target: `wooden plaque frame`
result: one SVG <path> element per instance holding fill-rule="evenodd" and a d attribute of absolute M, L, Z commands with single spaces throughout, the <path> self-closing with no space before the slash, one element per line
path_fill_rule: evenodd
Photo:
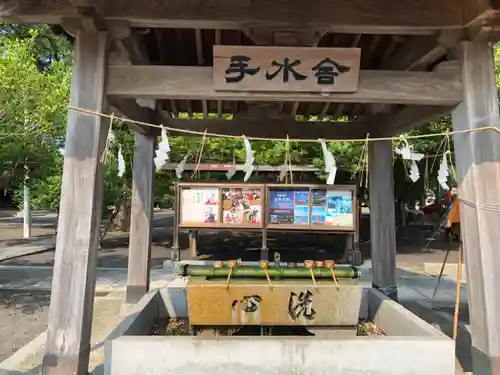
<path fill-rule="evenodd" d="M 357 218 L 359 214 L 358 209 L 358 205 L 355 185 L 331 185 L 297 184 L 290 185 L 278 184 L 266 184 L 266 208 L 265 227 L 269 230 L 285 230 L 314 232 L 318 231 L 339 232 L 357 232 L 358 228 L 358 222 Z M 353 225 L 348 227 L 344 226 L 339 226 L 319 225 L 313 226 L 311 222 L 312 210 L 312 190 L 341 191 L 352 191 L 352 205 Z M 308 200 L 308 213 L 309 217 L 308 224 L 273 224 L 269 223 L 270 209 L 270 191 L 274 189 L 287 190 L 296 190 L 303 189 L 309 191 Z"/>
<path fill-rule="evenodd" d="M 247 229 L 260 230 L 264 227 L 266 211 L 266 193 L 265 184 L 261 183 L 231 183 L 225 182 L 215 183 L 203 183 L 199 182 L 189 183 L 179 182 L 178 185 L 179 213 L 175 213 L 178 215 L 179 228 L 186 229 L 218 228 L 231 229 Z M 227 188 L 235 189 L 239 188 L 244 189 L 257 189 L 261 190 L 261 224 L 228 224 L 223 222 L 223 196 L 222 191 Z M 195 189 L 197 188 L 211 188 L 218 189 L 218 200 L 219 204 L 218 211 L 218 222 L 214 223 L 182 222 L 182 191 L 188 189 Z"/>

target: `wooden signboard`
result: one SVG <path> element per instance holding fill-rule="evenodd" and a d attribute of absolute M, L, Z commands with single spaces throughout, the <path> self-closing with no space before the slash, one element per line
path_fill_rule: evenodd
<path fill-rule="evenodd" d="M 357 206 L 354 186 L 344 185 L 327 186 L 323 185 L 267 185 L 267 198 L 268 206 L 266 222 L 266 229 L 287 229 L 304 230 L 357 231 Z"/>
<path fill-rule="evenodd" d="M 207 183 L 179 183 L 180 206 L 179 227 L 190 228 L 216 228 L 220 227 L 229 228 L 239 228 L 258 229 L 263 227 L 264 195 L 265 193 L 264 184 Z"/>
<path fill-rule="evenodd" d="M 235 91 L 314 92 L 354 92 L 358 89 L 361 52 L 360 48 L 323 48 L 289 47 L 233 46 L 214 46 L 213 80 L 214 90 Z"/>
<path fill-rule="evenodd" d="M 226 228 L 259 229 L 263 228 L 281 230 L 330 231 L 353 232 L 357 230 L 357 210 L 355 186 L 347 185 L 304 185 L 225 183 L 179 183 L 180 210 L 178 214 L 180 228 Z"/>

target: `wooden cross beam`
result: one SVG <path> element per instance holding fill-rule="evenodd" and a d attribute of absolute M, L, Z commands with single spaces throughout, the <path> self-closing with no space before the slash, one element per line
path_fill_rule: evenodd
<path fill-rule="evenodd" d="M 348 102 L 357 103 L 412 104 L 429 105 L 456 105 L 462 101 L 461 81 L 459 75 L 450 71 L 442 72 L 423 72 L 379 71 L 361 70 L 360 75 L 359 86 L 357 91 L 353 93 L 288 93 L 232 91 L 214 91 L 213 86 L 213 67 L 155 66 L 110 66 L 106 92 L 108 96 L 128 98 L 178 99 L 205 100 L 281 101 L 332 102 L 344 103 Z"/>

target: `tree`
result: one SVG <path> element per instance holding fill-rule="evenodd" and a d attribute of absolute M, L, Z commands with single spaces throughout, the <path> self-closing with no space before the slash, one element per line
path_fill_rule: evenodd
<path fill-rule="evenodd" d="M 45 29 L 32 28 L 24 32 L 25 37 L 12 36 L 12 32 L 6 32 L 5 27 L 0 35 L 0 44 L 2 51 L 0 58 L 0 141 L 3 145 L 0 149 L 0 167 L 3 172 L 3 185 L 18 186 L 23 182 L 26 168 L 30 177 L 29 184 L 34 184 L 41 179 L 52 175 L 58 168 L 61 158 L 59 150 L 63 146 L 71 72 L 69 64 L 62 60 L 54 60 L 47 54 L 35 56 L 32 51 L 39 51 L 41 30 Z M 40 70 L 41 61 L 44 61 L 43 70 Z M 69 44 L 65 52 L 70 53 Z"/>

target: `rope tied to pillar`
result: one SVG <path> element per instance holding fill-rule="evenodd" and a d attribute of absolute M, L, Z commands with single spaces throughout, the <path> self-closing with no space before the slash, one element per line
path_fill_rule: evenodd
<path fill-rule="evenodd" d="M 112 112 L 109 118 L 109 128 L 107 137 L 104 149 L 100 160 L 102 164 L 106 163 L 110 145 L 115 141 L 113 131 L 114 112 L 113 114 Z"/>
<path fill-rule="evenodd" d="M 469 200 L 459 197 L 458 196 L 458 200 L 465 205 L 476 209 L 493 212 L 500 212 L 500 204 L 498 203 L 485 204 L 479 203 L 475 203 Z"/>

